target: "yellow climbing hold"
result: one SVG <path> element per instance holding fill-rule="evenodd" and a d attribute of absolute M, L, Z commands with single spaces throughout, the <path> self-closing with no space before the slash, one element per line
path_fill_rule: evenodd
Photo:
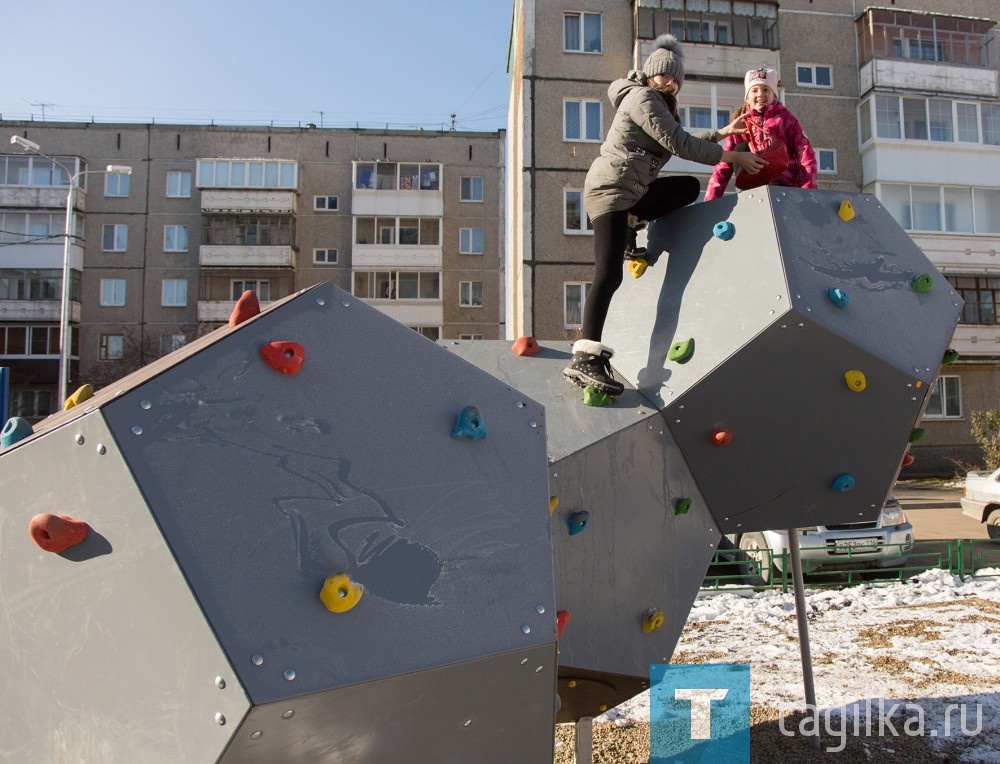
<path fill-rule="evenodd" d="M 574 688 L 578 685 L 577 684 L 576 680 L 569 680 L 566 685 L 570 688 Z"/>
<path fill-rule="evenodd" d="M 599 707 L 599 711 L 603 713 L 603 712 L 607 711 L 607 705 L 603 704 L 602 703 Z"/>
<path fill-rule="evenodd" d="M 850 200 L 844 199 L 841 203 L 838 211 L 838 215 L 842 221 L 847 222 L 851 220 L 855 217 L 855 212 Z"/>
<path fill-rule="evenodd" d="M 70 397 L 65 400 L 63 410 L 66 411 L 87 400 L 93 397 L 94 393 L 93 387 L 89 384 L 84 384 L 75 391 Z"/>
<path fill-rule="evenodd" d="M 662 627 L 665 621 L 665 614 L 660 610 L 651 608 L 643 614 L 642 624 L 644 633 L 650 633 Z"/>
<path fill-rule="evenodd" d="M 628 268 L 634 278 L 637 279 L 643 275 L 648 265 L 647 261 L 643 258 L 633 258 L 628 261 Z"/>
<path fill-rule="evenodd" d="M 557 507 L 559 503 L 559 500 L 557 496 L 550 496 L 549 509 L 550 515 L 554 512 Z"/>
<path fill-rule="evenodd" d="M 855 392 L 862 392 L 866 387 L 866 379 L 863 372 L 856 370 L 850 370 L 845 373 L 845 381 L 849 389 Z"/>
<path fill-rule="evenodd" d="M 362 597 L 363 591 L 363 585 L 352 581 L 346 573 L 337 573 L 326 578 L 320 594 L 320 599 L 328 610 L 335 613 L 343 613 L 354 607 Z"/>

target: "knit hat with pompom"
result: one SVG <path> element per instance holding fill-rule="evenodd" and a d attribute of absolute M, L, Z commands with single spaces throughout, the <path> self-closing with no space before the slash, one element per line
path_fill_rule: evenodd
<path fill-rule="evenodd" d="M 654 42 L 654 48 L 641 69 L 647 77 L 652 77 L 658 74 L 671 75 L 677 82 L 679 86 L 683 84 L 684 76 L 683 55 L 680 43 L 673 35 L 665 34 L 656 38 Z"/>

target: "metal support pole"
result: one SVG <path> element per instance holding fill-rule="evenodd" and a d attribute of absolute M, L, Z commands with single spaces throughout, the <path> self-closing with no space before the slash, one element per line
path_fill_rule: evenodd
<path fill-rule="evenodd" d="M 579 718 L 575 725 L 575 760 L 576 764 L 593 764 L 593 735 L 592 728 L 593 718 L 588 716 Z"/>
<path fill-rule="evenodd" d="M 66 216 L 64 230 L 64 243 L 62 288 L 60 312 L 60 350 L 57 410 L 62 410 L 67 396 L 67 379 L 69 371 L 72 339 L 71 334 L 71 314 L 70 289 L 72 244 L 75 234 L 75 219 L 73 213 L 76 191 L 76 184 L 80 173 L 71 175 L 66 204 Z"/>
<path fill-rule="evenodd" d="M 816 708 L 815 690 L 805 605 L 803 572 L 802 567 L 799 541 L 796 529 L 787 529 L 788 538 L 789 558 L 792 573 L 794 594 L 804 683 L 805 699 L 808 711 L 813 712 Z M 810 740 L 811 747 L 818 749 L 821 743 L 818 725 L 815 733 Z"/>

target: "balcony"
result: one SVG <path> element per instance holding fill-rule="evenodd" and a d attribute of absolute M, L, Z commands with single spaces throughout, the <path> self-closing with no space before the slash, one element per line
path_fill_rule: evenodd
<path fill-rule="evenodd" d="M 201 194 L 201 212 L 206 213 L 237 214 L 294 214 L 296 210 L 296 193 L 291 191 L 234 189 L 202 189 Z"/>
<path fill-rule="evenodd" d="M 275 267 L 294 268 L 295 264 L 293 247 L 284 245 L 268 246 L 234 245 L 204 245 L 199 247 L 199 264 L 204 267 Z"/>
<path fill-rule="evenodd" d="M 64 251 L 64 240 L 61 233 L 44 243 L 6 243 L 0 246 L 0 269 L 16 268 L 34 270 L 46 270 L 53 269 L 61 271 L 63 267 Z M 73 244 L 70 249 L 70 264 L 72 269 L 79 271 L 83 269 L 84 253 L 83 247 L 78 244 Z"/>
<path fill-rule="evenodd" d="M 439 326 L 443 324 L 443 303 L 439 301 L 417 300 L 363 300 L 384 314 L 407 326 Z"/>
<path fill-rule="evenodd" d="M 60 321 L 61 305 L 59 300 L 0 300 L 0 322 L 4 323 L 39 322 L 56 322 Z M 71 322 L 79 323 L 81 312 L 80 302 L 72 301 L 71 306 Z"/>
<path fill-rule="evenodd" d="M 68 186 L 6 186 L 0 185 L 0 207 L 8 207 L 12 208 L 65 210 L 67 200 Z M 86 191 L 78 187 L 74 201 L 74 208 L 80 211 L 86 210 Z"/>
<path fill-rule="evenodd" d="M 198 322 L 223 323 L 228 322 L 231 315 L 236 305 L 236 301 L 198 301 Z M 262 311 L 274 303 L 274 301 L 261 301 L 260 306 Z"/>
<path fill-rule="evenodd" d="M 935 63 L 931 62 L 876 58 L 862 65 L 859 74 L 860 91 L 864 94 L 874 89 L 883 90 L 894 89 L 953 94 L 975 97 L 998 98 L 998 86 L 996 70 Z"/>
<path fill-rule="evenodd" d="M 352 263 L 355 268 L 385 268 L 389 269 L 410 268 L 440 268 L 442 264 L 442 247 L 434 245 L 429 246 L 409 245 L 392 246 L 373 244 L 355 244 L 352 249 Z"/>

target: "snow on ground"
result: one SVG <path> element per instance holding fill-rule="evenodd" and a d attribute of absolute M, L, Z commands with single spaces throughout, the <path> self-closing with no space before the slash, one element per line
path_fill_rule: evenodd
<path fill-rule="evenodd" d="M 805 593 L 816 697 L 816 720 L 834 735 L 918 735 L 930 737 L 934 746 L 967 761 L 1000 763 L 1000 569 L 978 571 L 978 578 L 963 580 L 943 570 L 930 570 L 906 582 L 867 584 L 841 589 L 807 589 Z M 806 709 L 794 595 L 774 590 L 755 592 L 723 590 L 698 596 L 673 656 L 673 663 L 751 663 L 751 703 L 776 709 L 779 717 Z M 648 691 L 594 719 L 622 723 L 650 720 Z M 801 715 L 785 719 L 787 729 L 798 734 Z"/>

